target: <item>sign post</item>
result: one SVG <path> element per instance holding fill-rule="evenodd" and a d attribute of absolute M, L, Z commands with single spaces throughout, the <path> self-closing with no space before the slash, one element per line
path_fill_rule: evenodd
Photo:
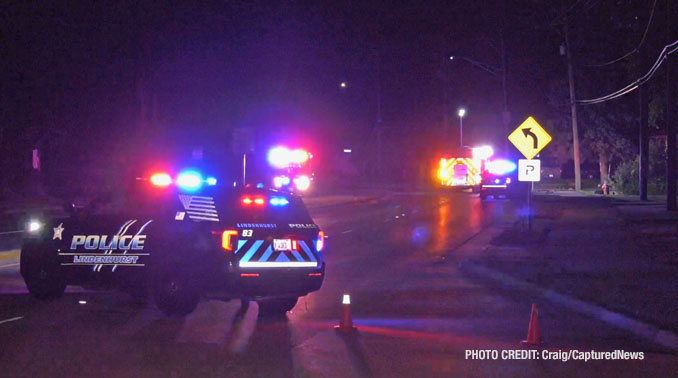
<path fill-rule="evenodd" d="M 534 185 L 534 182 L 540 182 L 540 160 L 536 159 L 519 159 L 519 170 L 518 177 L 519 181 L 524 182 L 529 182 L 528 195 L 527 193 L 528 215 L 528 230 L 531 231 L 532 229 L 532 220 L 533 220 L 531 208 L 532 193 Z"/>
<path fill-rule="evenodd" d="M 534 158 L 552 139 L 550 135 L 532 117 L 528 117 L 524 122 L 509 135 L 508 139 L 527 159 L 519 159 L 519 174 L 518 179 L 522 182 L 529 182 L 527 197 L 528 225 L 528 230 L 532 232 L 532 194 L 534 183 L 540 181 L 540 160 Z"/>

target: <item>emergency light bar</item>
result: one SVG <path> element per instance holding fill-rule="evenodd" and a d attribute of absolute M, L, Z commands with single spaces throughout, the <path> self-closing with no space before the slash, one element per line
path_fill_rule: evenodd
<path fill-rule="evenodd" d="M 153 185 L 158 186 L 167 186 L 171 184 L 172 183 L 172 179 L 171 178 L 168 174 L 164 173 L 156 173 L 151 176 L 150 180 Z"/>
<path fill-rule="evenodd" d="M 193 171 L 184 171 L 178 175 L 176 182 L 179 187 L 189 190 L 194 190 L 199 188 L 202 184 L 202 177 L 199 172 Z"/>
<path fill-rule="evenodd" d="M 291 150 L 283 146 L 278 146 L 269 150 L 267 158 L 270 165 L 277 168 L 285 168 L 291 165 L 300 165 L 304 163 L 312 156 L 307 151 L 300 149 Z"/>
<path fill-rule="evenodd" d="M 266 201 L 264 197 L 243 196 L 241 200 L 242 205 L 249 206 L 253 204 L 259 206 L 263 206 Z M 288 205 L 290 201 L 286 197 L 280 196 L 273 196 L 267 201 L 273 206 L 284 206 Z"/>
<path fill-rule="evenodd" d="M 284 206 L 288 204 L 289 204 L 289 200 L 287 198 L 283 197 L 271 197 L 269 201 L 270 204 L 274 206 Z"/>
<path fill-rule="evenodd" d="M 213 186 L 217 184 L 217 178 L 210 176 L 203 180 L 201 173 L 194 170 L 187 170 L 179 173 L 179 174 L 174 181 L 168 173 L 160 172 L 152 174 L 150 178 L 152 185 L 163 187 L 168 186 L 174 183 L 181 188 L 188 191 L 197 190 L 205 183 L 209 186 Z"/>
<path fill-rule="evenodd" d="M 486 163 L 486 170 L 490 173 L 496 175 L 502 175 L 507 174 L 515 170 L 517 167 L 515 163 L 511 161 L 507 160 L 491 160 Z"/>

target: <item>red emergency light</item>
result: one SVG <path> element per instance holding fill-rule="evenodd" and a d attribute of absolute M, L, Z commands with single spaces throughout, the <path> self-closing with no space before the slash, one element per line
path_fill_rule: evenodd
<path fill-rule="evenodd" d="M 262 206 L 266 203 L 263 197 L 251 197 L 247 196 L 242 198 L 241 203 L 246 206 L 250 206 L 250 205 L 254 204 L 258 206 Z"/>
<path fill-rule="evenodd" d="M 166 173 L 154 173 L 150 178 L 151 183 L 156 186 L 167 186 L 171 184 L 172 180 L 170 176 Z"/>

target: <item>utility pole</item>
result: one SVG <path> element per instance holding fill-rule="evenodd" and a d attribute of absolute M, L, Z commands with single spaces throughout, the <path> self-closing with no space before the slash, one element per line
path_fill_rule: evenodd
<path fill-rule="evenodd" d="M 644 201 L 648 200 L 647 193 L 649 162 L 649 149 L 648 126 L 648 112 L 647 89 L 647 85 L 645 84 L 639 86 L 639 150 L 640 154 L 639 167 L 639 200 Z M 642 71 L 646 65 L 646 44 L 643 44 L 640 51 L 640 60 L 641 64 L 639 66 L 640 74 L 642 77 Z"/>
<path fill-rule="evenodd" d="M 567 11 L 563 6 L 564 20 L 564 30 L 566 55 L 568 71 L 569 86 L 572 126 L 574 165 L 575 185 L 575 189 L 580 192 L 581 189 L 580 153 L 579 146 L 576 101 L 573 67 L 572 62 L 570 47 Z"/>
<path fill-rule="evenodd" d="M 509 135 L 511 132 L 511 114 L 508 109 L 507 79 L 507 58 L 506 54 L 504 33 L 505 21 L 505 2 L 503 1 L 501 6 L 502 12 L 500 30 L 500 43 L 501 65 L 501 74 L 503 101 L 502 123 L 504 128 L 505 135 Z M 504 152 L 508 154 L 510 147 L 508 139 L 504 137 Z"/>
<path fill-rule="evenodd" d="M 377 91 L 376 95 L 377 105 L 376 134 L 377 144 L 377 174 L 381 175 L 383 171 L 382 160 L 382 137 L 383 131 L 382 122 L 382 118 L 381 79 L 381 58 L 380 51 L 377 51 Z"/>
<path fill-rule="evenodd" d="M 463 117 L 465 113 L 464 109 L 460 109 L 458 115 L 459 115 L 459 119 L 460 139 L 459 144 L 460 148 L 460 154 L 463 149 Z"/>
<path fill-rule="evenodd" d="M 677 135 L 676 124 L 677 120 L 671 105 L 675 104 L 676 86 L 675 78 L 678 74 L 678 65 L 674 58 L 670 57 L 666 59 L 666 93 L 665 116 L 667 135 L 666 150 L 667 154 L 666 159 L 667 204 L 667 211 L 676 211 L 678 208 L 676 201 L 677 190 L 676 186 L 677 176 L 677 168 L 676 139 Z M 670 43 L 671 29 L 673 24 L 671 14 L 672 9 L 671 4 L 672 0 L 666 0 L 666 44 Z"/>
<path fill-rule="evenodd" d="M 446 143 L 450 133 L 449 132 L 448 106 L 449 99 L 448 98 L 448 84 L 447 77 L 450 76 L 446 74 L 446 78 L 443 83 L 444 88 L 443 89 L 443 134 L 444 140 Z"/>

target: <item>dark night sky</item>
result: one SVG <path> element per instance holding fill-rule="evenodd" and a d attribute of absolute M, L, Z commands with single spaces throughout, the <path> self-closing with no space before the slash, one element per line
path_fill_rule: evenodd
<path fill-rule="evenodd" d="M 23 3 L 10 7 L 10 31 L 14 32 L 6 51 L 12 59 L 13 89 L 23 92 L 28 88 L 36 98 L 18 100 L 20 109 L 27 109 L 27 102 L 40 101 L 29 109 L 34 112 L 46 105 L 56 117 L 68 121 L 95 122 L 101 113 L 118 112 L 113 103 L 130 101 L 130 95 L 136 95 L 133 81 L 141 76 L 158 99 L 159 115 L 163 122 L 176 126 L 196 125 L 207 127 L 245 123 L 266 116 L 268 107 L 288 109 L 289 117 L 309 118 L 317 123 L 326 118 L 326 112 L 348 113 L 342 103 L 348 103 L 348 111 L 361 120 L 375 118 L 376 101 L 376 61 L 380 58 L 382 71 L 383 112 L 385 121 L 400 126 L 414 122 L 431 122 L 441 116 L 428 114 L 441 101 L 443 72 L 473 77 L 473 82 L 494 91 L 493 80 L 466 67 L 447 67 L 446 57 L 452 51 L 464 51 L 498 63 L 497 57 L 487 53 L 488 45 L 482 39 L 496 38 L 499 15 L 486 13 L 490 7 L 467 1 L 427 2 L 426 6 L 400 5 L 379 1 L 366 4 L 329 2 L 258 4 L 229 2 L 218 6 L 179 5 L 170 7 L 163 2 L 124 3 L 69 6 L 61 4 L 44 5 Z M 478 96 L 457 76 L 452 84 L 451 97 L 461 103 L 469 97 L 487 98 L 485 92 Z M 344 79 L 350 85 L 342 94 L 337 84 Z M 61 114 L 60 108 L 71 114 Z"/>
<path fill-rule="evenodd" d="M 10 150 L 36 144 L 49 148 L 78 145 L 83 156 L 100 149 L 101 142 L 135 134 L 142 125 L 168 133 L 185 132 L 227 139 L 233 127 L 298 126 L 313 134 L 332 135 L 343 143 L 364 139 L 376 120 L 378 72 L 380 66 L 383 125 L 402 141 L 436 132 L 442 128 L 443 88 L 447 84 L 452 128 L 456 133 L 455 109 L 461 105 L 468 107 L 466 126 L 475 141 L 497 140 L 501 95 L 499 80 L 463 62 L 449 62 L 451 52 L 499 66 L 498 42 L 503 19 L 509 68 L 509 105 L 516 123 L 529 113 L 545 118 L 551 115 L 544 96 L 554 81 L 565 80 L 565 65 L 557 50 L 562 36 L 549 23 L 558 16 L 561 2 L 529 0 L 485 1 L 460 0 L 416 2 L 362 1 L 344 2 L 252 2 L 232 1 L 199 6 L 193 2 L 137 1 L 95 2 L 4 2 L 2 9 L 2 96 L 3 148 Z M 592 37 L 612 55 L 632 38 L 614 43 L 601 37 L 603 26 L 621 23 L 611 15 L 637 9 L 642 11 L 638 24 L 645 22 L 648 5 L 639 0 L 580 0 L 574 19 L 573 32 L 584 55 Z M 141 101 L 147 103 L 145 119 L 140 118 Z M 349 83 L 346 89 L 338 88 L 341 81 Z"/>

